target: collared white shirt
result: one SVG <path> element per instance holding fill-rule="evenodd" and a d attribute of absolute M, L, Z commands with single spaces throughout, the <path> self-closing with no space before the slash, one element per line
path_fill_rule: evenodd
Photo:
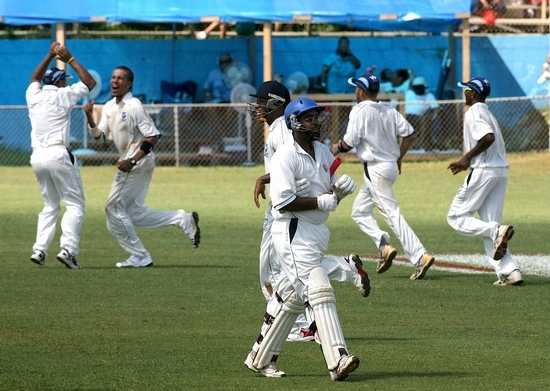
<path fill-rule="evenodd" d="M 269 133 L 265 144 L 264 151 L 264 159 L 265 173 L 269 173 L 270 171 L 269 167 L 273 156 L 276 151 L 284 144 L 288 142 L 293 142 L 294 140 L 291 130 L 287 128 L 284 116 L 280 116 L 269 126 Z"/>
<path fill-rule="evenodd" d="M 346 144 L 357 149 L 357 156 L 362 162 L 379 161 L 396 161 L 400 156 L 400 148 L 397 140 L 398 136 L 403 137 L 407 137 L 414 133 L 414 130 L 407 120 L 395 109 L 388 106 L 381 102 L 376 102 L 365 100 L 354 106 L 350 112 L 348 125 L 343 140 Z"/>
<path fill-rule="evenodd" d="M 121 160 L 129 159 L 138 151 L 142 143 L 146 137 L 152 137 L 160 135 L 160 134 L 149 115 L 145 110 L 140 100 L 134 97 L 129 91 L 117 105 L 115 97 L 106 103 L 102 111 L 102 116 L 97 128 L 104 133 L 106 138 L 112 139 L 121 156 Z"/>
<path fill-rule="evenodd" d="M 470 151 L 483 137 L 489 133 L 494 133 L 495 140 L 489 148 L 471 159 L 470 168 L 496 167 L 509 167 L 506 157 L 505 145 L 500 128 L 496 119 L 489 109 L 486 103 L 478 102 L 472 105 L 464 115 L 464 124 L 463 133 L 465 150 Z"/>
<path fill-rule="evenodd" d="M 32 82 L 28 87 L 26 91 L 26 98 L 32 130 L 31 133 L 31 145 L 33 150 L 54 147 L 61 147 L 68 148 L 70 141 L 70 129 L 71 111 L 78 101 L 85 97 L 89 92 L 88 87 L 82 82 L 78 82 L 66 87 L 59 88 L 54 85 L 46 85 L 42 86 L 39 82 Z"/>
<path fill-rule="evenodd" d="M 296 198 L 296 179 L 305 178 L 309 181 L 311 186 L 309 196 L 316 197 L 328 192 L 332 191 L 331 186 L 337 179 L 337 175 L 330 176 L 330 167 L 335 158 L 327 146 L 315 140 L 314 147 L 315 159 L 305 151 L 296 141 L 292 143 L 286 143 L 280 147 L 274 155 L 271 164 L 271 176 L 270 195 L 273 205 L 273 218 L 278 219 L 289 219 L 294 217 L 317 224 L 326 222 L 330 212 L 317 209 L 294 212 L 279 212 Z"/>

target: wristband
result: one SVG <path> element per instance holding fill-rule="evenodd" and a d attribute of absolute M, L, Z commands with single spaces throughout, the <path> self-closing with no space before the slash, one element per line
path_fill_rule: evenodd
<path fill-rule="evenodd" d="M 139 148 L 145 152 L 145 154 L 149 154 L 149 152 L 153 149 L 154 145 L 151 143 L 145 140 L 144 140 Z"/>
<path fill-rule="evenodd" d="M 67 62 L 67 64 L 71 64 L 71 63 L 74 59 L 74 57 L 71 57 Z"/>
<path fill-rule="evenodd" d="M 343 144 L 342 146 L 342 142 L 340 139 L 338 143 L 338 148 L 339 152 L 344 153 L 348 152 L 349 150 L 344 149 Z"/>

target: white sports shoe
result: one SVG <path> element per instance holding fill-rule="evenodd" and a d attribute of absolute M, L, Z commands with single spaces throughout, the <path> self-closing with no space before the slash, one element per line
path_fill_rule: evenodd
<path fill-rule="evenodd" d="M 193 248 L 198 248 L 200 242 L 201 236 L 201 232 L 198 224 L 199 222 L 199 216 L 197 212 L 192 212 L 188 213 L 184 213 L 182 219 L 181 223 L 176 224 L 179 228 L 183 230 L 190 240 L 191 244 Z"/>
<path fill-rule="evenodd" d="M 367 272 L 364 270 L 362 261 L 358 254 L 353 253 L 348 256 L 343 258 L 348 262 L 353 272 L 357 273 L 356 280 L 355 284 L 363 297 L 368 297 L 371 289 L 370 285 L 370 281 Z"/>
<path fill-rule="evenodd" d="M 517 268 L 507 275 L 500 275 L 498 280 L 493 284 L 496 286 L 518 286 L 522 284 L 524 282 L 521 274 L 519 270 Z"/>
<path fill-rule="evenodd" d="M 253 365 L 253 361 L 252 352 L 248 354 L 246 359 L 244 363 L 247 367 L 249 369 L 254 372 L 259 373 L 266 377 L 277 378 L 286 377 L 286 373 L 277 369 L 275 363 L 276 362 L 272 362 L 263 368 L 258 370 Z"/>
<path fill-rule="evenodd" d="M 359 358 L 354 355 L 343 355 L 340 359 L 337 370 L 330 371 L 331 381 L 341 381 L 348 377 L 348 375 L 357 369 L 360 363 Z"/>
<path fill-rule="evenodd" d="M 153 261 L 150 255 L 147 256 L 143 258 L 140 258 L 136 256 L 132 255 L 126 260 L 122 262 L 118 262 L 115 266 L 119 268 L 128 267 L 146 267 L 153 266 Z"/>
<path fill-rule="evenodd" d="M 56 256 L 57 260 L 64 264 L 67 268 L 74 269 L 79 269 L 82 267 L 78 264 L 76 256 L 70 253 L 67 249 L 63 248 L 62 249 Z"/>
<path fill-rule="evenodd" d="M 514 230 L 513 226 L 505 225 L 499 225 L 497 237 L 494 242 L 494 246 L 493 259 L 496 260 L 501 260 L 505 255 L 507 251 L 507 245 L 508 241 L 512 238 L 514 234 Z"/>
<path fill-rule="evenodd" d="M 293 342 L 306 342 L 311 341 L 315 339 L 314 335 L 309 328 L 301 328 L 296 322 L 293 327 L 286 340 L 286 341 Z"/>
<path fill-rule="evenodd" d="M 41 266 L 44 266 L 45 262 L 45 254 L 43 251 L 39 250 L 34 250 L 30 258 L 31 261 Z"/>

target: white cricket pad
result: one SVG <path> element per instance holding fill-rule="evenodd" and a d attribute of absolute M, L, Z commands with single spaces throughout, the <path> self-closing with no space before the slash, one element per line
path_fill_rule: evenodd
<path fill-rule="evenodd" d="M 304 302 L 298 298 L 296 292 L 293 292 L 286 301 L 283 302 L 277 314 L 271 314 L 275 319 L 271 325 L 265 333 L 253 362 L 253 366 L 259 370 L 263 368 L 272 362 L 276 356 L 280 354 L 283 344 L 288 336 L 299 314 L 303 313 L 304 309 Z M 273 297 L 272 301 L 277 300 Z M 268 303 L 268 308 L 271 306 Z"/>
<path fill-rule="evenodd" d="M 309 275 L 309 302 L 313 310 L 318 336 L 320 340 L 323 354 L 329 371 L 337 369 L 342 352 L 342 348 L 347 355 L 347 348 L 336 310 L 336 299 L 327 274 L 325 270 L 320 267 L 315 267 Z"/>

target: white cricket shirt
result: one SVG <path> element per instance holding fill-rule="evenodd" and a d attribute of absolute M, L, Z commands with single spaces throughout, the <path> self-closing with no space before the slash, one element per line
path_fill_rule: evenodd
<path fill-rule="evenodd" d="M 496 119 L 490 111 L 486 103 L 478 102 L 472 105 L 464 115 L 464 125 L 463 130 L 464 144 L 466 151 L 470 151 L 487 133 L 494 133 L 495 140 L 491 146 L 486 150 L 472 159 L 470 165 L 471 168 L 495 167 L 509 167 L 506 157 L 506 151 L 504 142 L 500 128 Z"/>
<path fill-rule="evenodd" d="M 39 82 L 32 82 L 26 90 L 26 98 L 32 130 L 31 131 L 31 145 L 34 150 L 43 149 L 53 147 L 61 147 L 68 148 L 70 141 L 70 128 L 71 112 L 76 103 L 89 93 L 88 87 L 82 82 L 78 82 L 66 87 L 59 88 L 53 85 L 46 85 L 42 86 Z"/>
<path fill-rule="evenodd" d="M 287 128 L 284 118 L 284 115 L 276 119 L 269 127 L 269 132 L 264 148 L 264 159 L 265 173 L 270 173 L 269 167 L 272 158 L 275 152 L 285 143 L 289 142 L 293 142 L 294 139 L 291 130 Z"/>
<path fill-rule="evenodd" d="M 383 161 L 396 161 L 400 156 L 400 148 L 397 140 L 398 136 L 403 137 L 407 137 L 414 133 L 414 130 L 407 120 L 395 109 L 388 106 L 381 102 L 375 102 L 366 100 L 359 103 L 353 107 L 350 113 L 348 125 L 343 140 L 349 146 L 356 147 L 358 157 L 362 162 Z"/>
<path fill-rule="evenodd" d="M 129 159 L 139 150 L 142 143 L 146 137 L 151 137 L 160 135 L 160 134 L 149 115 L 145 110 L 140 100 L 135 98 L 130 91 L 123 98 L 118 105 L 115 97 L 106 103 L 102 111 L 102 116 L 98 128 L 104 133 L 106 138 L 112 139 L 121 156 L 121 160 Z M 152 151 L 149 155 L 152 155 Z"/>
<path fill-rule="evenodd" d="M 330 167 L 335 158 L 327 146 L 315 140 L 314 145 L 315 159 L 303 150 L 297 142 L 283 144 L 273 156 L 271 164 L 271 174 L 270 195 L 273 205 L 273 218 L 278 219 L 289 219 L 295 217 L 316 224 L 324 223 L 328 218 L 330 212 L 317 209 L 294 212 L 279 212 L 296 198 L 296 179 L 305 178 L 311 183 L 310 197 L 317 197 L 332 190 L 330 185 L 337 180 L 337 176 L 330 177 Z"/>

